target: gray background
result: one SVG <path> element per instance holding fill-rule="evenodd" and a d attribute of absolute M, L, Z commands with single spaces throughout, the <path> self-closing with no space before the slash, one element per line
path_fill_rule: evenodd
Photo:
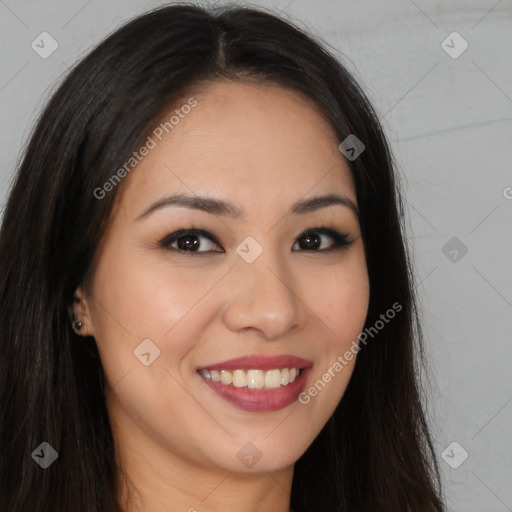
<path fill-rule="evenodd" d="M 362 83 L 377 109 L 392 144 L 407 200 L 407 223 L 417 274 L 426 343 L 433 379 L 430 389 L 430 412 L 433 420 L 435 445 L 443 472 L 449 510 L 460 512 L 491 512 L 512 511 L 512 392 L 511 363 L 512 305 L 511 238 L 512 202 L 512 58 L 512 4 L 510 0 L 443 0 L 341 1 L 274 0 L 253 2 L 285 13 L 325 41 Z M 79 0 L 40 2 L 33 0 L 0 0 L 0 40 L 1 56 L 0 85 L 0 149 L 2 156 L 0 179 L 0 205 L 4 205 L 15 164 L 44 102 L 70 66 L 123 21 L 164 2 Z M 30 46 L 44 30 L 58 42 L 58 49 L 44 60 Z M 456 30 L 470 46 L 457 58 L 449 57 L 441 43 Z M 464 47 L 451 35 L 445 44 L 457 53 Z"/>

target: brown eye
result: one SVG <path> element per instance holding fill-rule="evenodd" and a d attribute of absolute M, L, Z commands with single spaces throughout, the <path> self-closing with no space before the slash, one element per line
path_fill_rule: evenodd
<path fill-rule="evenodd" d="M 305 251 L 322 252 L 327 252 L 349 246 L 352 242 L 348 240 L 348 235 L 340 233 L 334 230 L 327 228 L 318 228 L 306 231 L 297 239 L 300 249 Z M 327 243 L 328 247 L 325 247 L 325 242 L 323 242 L 323 236 L 331 239 L 331 244 Z"/>
<path fill-rule="evenodd" d="M 221 249 L 215 249 L 212 247 L 220 247 L 215 237 L 206 231 L 194 229 L 183 229 L 168 235 L 159 242 L 160 247 L 180 252 L 197 253 L 220 252 L 225 252 Z"/>
<path fill-rule="evenodd" d="M 211 253 L 221 253 L 225 252 L 221 247 L 217 239 L 210 233 L 203 230 L 193 228 L 191 229 L 183 229 L 173 232 L 162 239 L 159 243 L 160 247 L 173 251 L 192 254 Z M 318 252 L 323 253 L 332 251 L 349 246 L 352 242 L 348 239 L 348 235 L 329 228 L 316 228 L 307 231 L 299 236 L 295 245 L 299 246 L 299 251 Z"/>

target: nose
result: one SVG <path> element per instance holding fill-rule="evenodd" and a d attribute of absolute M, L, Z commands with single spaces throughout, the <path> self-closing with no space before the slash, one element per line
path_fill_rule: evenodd
<path fill-rule="evenodd" d="M 267 250 L 251 264 L 238 257 L 235 261 L 227 286 L 226 301 L 222 309 L 222 318 L 225 325 L 234 332 L 245 331 L 255 331 L 261 337 L 270 341 L 278 339 L 286 335 L 290 330 L 298 328 L 304 320 L 304 310 L 298 294 L 298 287 L 285 263 L 274 257 L 268 256 L 271 251 Z"/>

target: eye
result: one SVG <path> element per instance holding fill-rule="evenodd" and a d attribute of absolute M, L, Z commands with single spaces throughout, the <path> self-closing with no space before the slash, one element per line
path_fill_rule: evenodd
<path fill-rule="evenodd" d="M 204 230 L 193 228 L 183 228 L 168 235 L 159 242 L 159 246 L 166 249 L 184 253 L 210 253 L 215 252 L 222 253 L 226 252 L 221 247 L 219 242 L 215 236 Z M 292 248 L 299 244 L 299 251 L 318 252 L 324 253 L 333 251 L 347 247 L 352 244 L 347 234 L 341 233 L 333 229 L 322 227 L 310 229 L 301 234 Z M 331 243 L 323 241 L 330 239 Z"/>
<path fill-rule="evenodd" d="M 212 247 L 221 245 L 213 235 L 206 231 L 199 229 L 191 228 L 193 229 L 180 229 L 180 230 L 168 235 L 159 242 L 160 247 L 181 252 L 195 253 L 212 252 L 226 252 L 222 249 L 212 249 Z M 202 243 L 201 239 L 207 239 L 206 243 Z M 199 250 L 199 248 L 203 248 L 206 245 L 206 250 Z"/>
<path fill-rule="evenodd" d="M 348 235 L 329 228 L 322 227 L 308 230 L 299 236 L 297 242 L 294 246 L 298 243 L 301 249 L 306 251 L 321 252 L 329 252 L 347 247 L 353 243 L 349 240 Z M 332 240 L 331 244 L 326 248 L 324 243 L 322 241 L 322 237 L 326 237 Z"/>

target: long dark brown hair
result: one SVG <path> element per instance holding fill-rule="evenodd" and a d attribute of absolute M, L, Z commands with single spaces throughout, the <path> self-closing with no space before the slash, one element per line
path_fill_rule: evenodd
<path fill-rule="evenodd" d="M 328 423 L 295 465 L 290 506 L 300 512 L 422 512 L 443 511 L 440 477 L 429 432 L 418 376 L 424 360 L 412 268 L 403 231 L 403 208 L 394 163 L 380 123 L 365 93 L 346 69 L 318 40 L 281 18 L 260 9 L 232 6 L 210 9 L 176 3 L 139 16 L 113 33 L 73 68 L 48 103 L 37 124 L 13 180 L 0 233 L 0 511 L 63 512 L 119 511 L 116 455 L 105 403 L 101 362 L 93 338 L 85 341 L 72 331 L 69 314 L 74 291 L 87 275 L 110 215 L 118 186 L 100 201 L 94 194 L 138 148 L 150 128 L 190 87 L 223 79 L 275 84 L 298 91 L 312 99 L 331 124 L 340 141 L 354 133 L 367 147 L 357 159 L 348 161 L 355 182 L 370 282 L 370 302 L 365 327 L 373 326 L 395 302 L 402 306 L 400 313 L 361 349 L 347 390 Z M 30 455 L 45 440 L 58 452 L 58 460 L 44 471 Z"/>

